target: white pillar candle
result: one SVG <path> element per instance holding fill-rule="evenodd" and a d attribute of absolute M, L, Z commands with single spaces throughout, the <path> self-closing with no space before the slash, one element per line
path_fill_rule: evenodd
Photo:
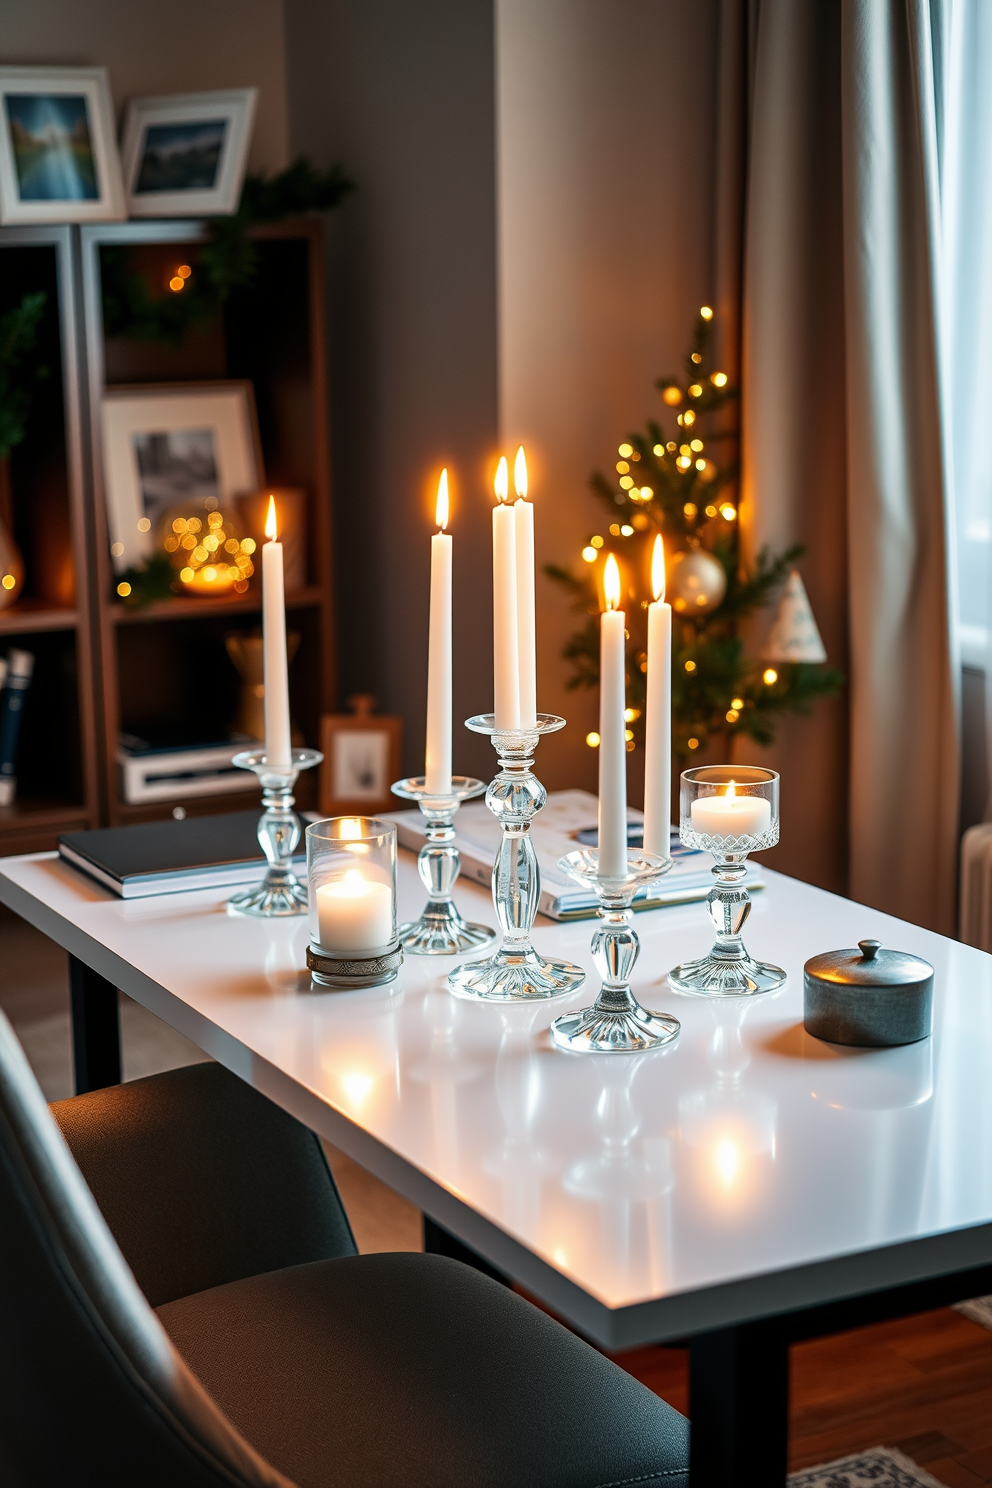
<path fill-rule="evenodd" d="M 368 952 L 387 947 L 393 939 L 393 908 L 391 887 L 385 883 L 366 879 L 358 869 L 350 869 L 343 876 L 320 885 L 315 890 L 320 945 L 324 950 L 340 952 Z"/>
<path fill-rule="evenodd" d="M 432 537 L 428 669 L 427 721 L 425 763 L 426 789 L 439 797 L 451 794 L 452 711 L 452 537 L 444 531 L 448 520 L 448 477 L 445 469 L 441 472 L 437 495 L 436 518 L 440 531 Z"/>
<path fill-rule="evenodd" d="M 268 540 L 262 547 L 264 695 L 265 747 L 267 764 L 281 768 L 291 765 L 291 748 L 283 554 L 283 546 L 278 540 L 274 498 L 270 498 L 265 530 Z"/>
<path fill-rule="evenodd" d="M 604 588 L 607 609 L 601 615 L 598 864 L 600 877 L 624 877 L 627 870 L 625 695 L 625 613 L 618 608 L 620 599 L 620 577 L 615 555 L 609 554 L 604 571 Z"/>
<path fill-rule="evenodd" d="M 495 724 L 497 730 L 517 730 L 520 726 L 519 660 L 518 643 L 516 566 L 516 526 L 513 508 L 505 504 L 508 490 L 506 459 L 502 456 L 493 485 L 499 502 L 493 512 L 493 617 L 494 639 L 494 702 Z"/>
<path fill-rule="evenodd" d="M 663 541 L 660 532 L 655 541 L 652 562 L 652 586 L 655 599 L 648 609 L 647 680 L 645 754 L 644 830 L 643 843 L 644 850 L 668 858 L 670 850 L 671 798 L 671 695 L 672 609 L 665 599 L 665 558 Z"/>
<path fill-rule="evenodd" d="M 515 566 L 516 572 L 520 727 L 535 727 L 537 713 L 536 694 L 535 558 L 534 553 L 534 508 L 526 499 L 528 492 L 528 477 L 525 453 L 522 445 L 517 452 L 514 471 L 514 482 L 517 499 L 514 506 L 515 530 Z"/>
<path fill-rule="evenodd" d="M 762 796 L 737 795 L 735 783 L 731 780 L 725 793 L 697 798 L 691 804 L 691 818 L 693 829 L 701 835 L 720 837 L 736 837 L 759 836 L 767 831 L 771 822 L 771 803 Z"/>

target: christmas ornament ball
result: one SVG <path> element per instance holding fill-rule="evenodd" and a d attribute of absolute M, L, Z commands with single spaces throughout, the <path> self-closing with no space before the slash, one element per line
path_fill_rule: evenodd
<path fill-rule="evenodd" d="M 726 573 L 720 562 L 703 549 L 696 548 L 674 554 L 668 568 L 667 589 L 671 604 L 677 613 L 688 615 L 706 615 L 719 605 L 726 591 Z"/>

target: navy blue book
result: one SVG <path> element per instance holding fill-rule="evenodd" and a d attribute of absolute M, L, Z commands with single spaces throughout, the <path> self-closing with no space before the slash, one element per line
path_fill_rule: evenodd
<path fill-rule="evenodd" d="M 16 765 L 25 694 L 30 684 L 35 660 L 34 654 L 14 648 L 8 654 L 6 660 L 6 678 L 0 697 L 0 807 L 13 804 L 16 794 Z"/>

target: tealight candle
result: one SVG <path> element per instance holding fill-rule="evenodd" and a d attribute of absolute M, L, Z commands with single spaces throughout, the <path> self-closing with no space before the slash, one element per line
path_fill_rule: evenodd
<path fill-rule="evenodd" d="M 320 946 L 327 951 L 344 952 L 369 952 L 388 946 L 393 939 L 393 900 L 391 886 L 381 882 L 367 879 L 358 869 L 348 869 L 342 877 L 319 885 L 315 891 Z"/>
<path fill-rule="evenodd" d="M 771 824 L 771 803 L 762 796 L 738 795 L 731 779 L 725 793 L 699 797 L 691 802 L 691 820 L 693 829 L 701 835 L 716 837 L 757 837 L 767 832 Z"/>

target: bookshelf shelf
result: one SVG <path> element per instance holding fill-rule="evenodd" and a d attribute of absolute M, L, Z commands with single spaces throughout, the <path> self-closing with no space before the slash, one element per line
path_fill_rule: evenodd
<path fill-rule="evenodd" d="M 9 609 L 0 613 L 0 635 L 22 635 L 34 632 L 65 631 L 74 630 L 79 623 L 79 611 L 73 608 L 53 608 L 45 602 L 30 599 L 19 601 Z"/>
<path fill-rule="evenodd" d="M 179 597 L 156 602 L 140 608 L 132 608 L 114 603 L 106 606 L 108 621 L 115 626 L 130 625 L 151 621 L 178 621 L 222 615 L 260 614 L 262 606 L 261 587 L 254 585 L 252 591 L 242 597 L 203 599 Z M 287 610 L 320 607 L 325 599 L 320 587 L 312 586 L 286 596 Z"/>

